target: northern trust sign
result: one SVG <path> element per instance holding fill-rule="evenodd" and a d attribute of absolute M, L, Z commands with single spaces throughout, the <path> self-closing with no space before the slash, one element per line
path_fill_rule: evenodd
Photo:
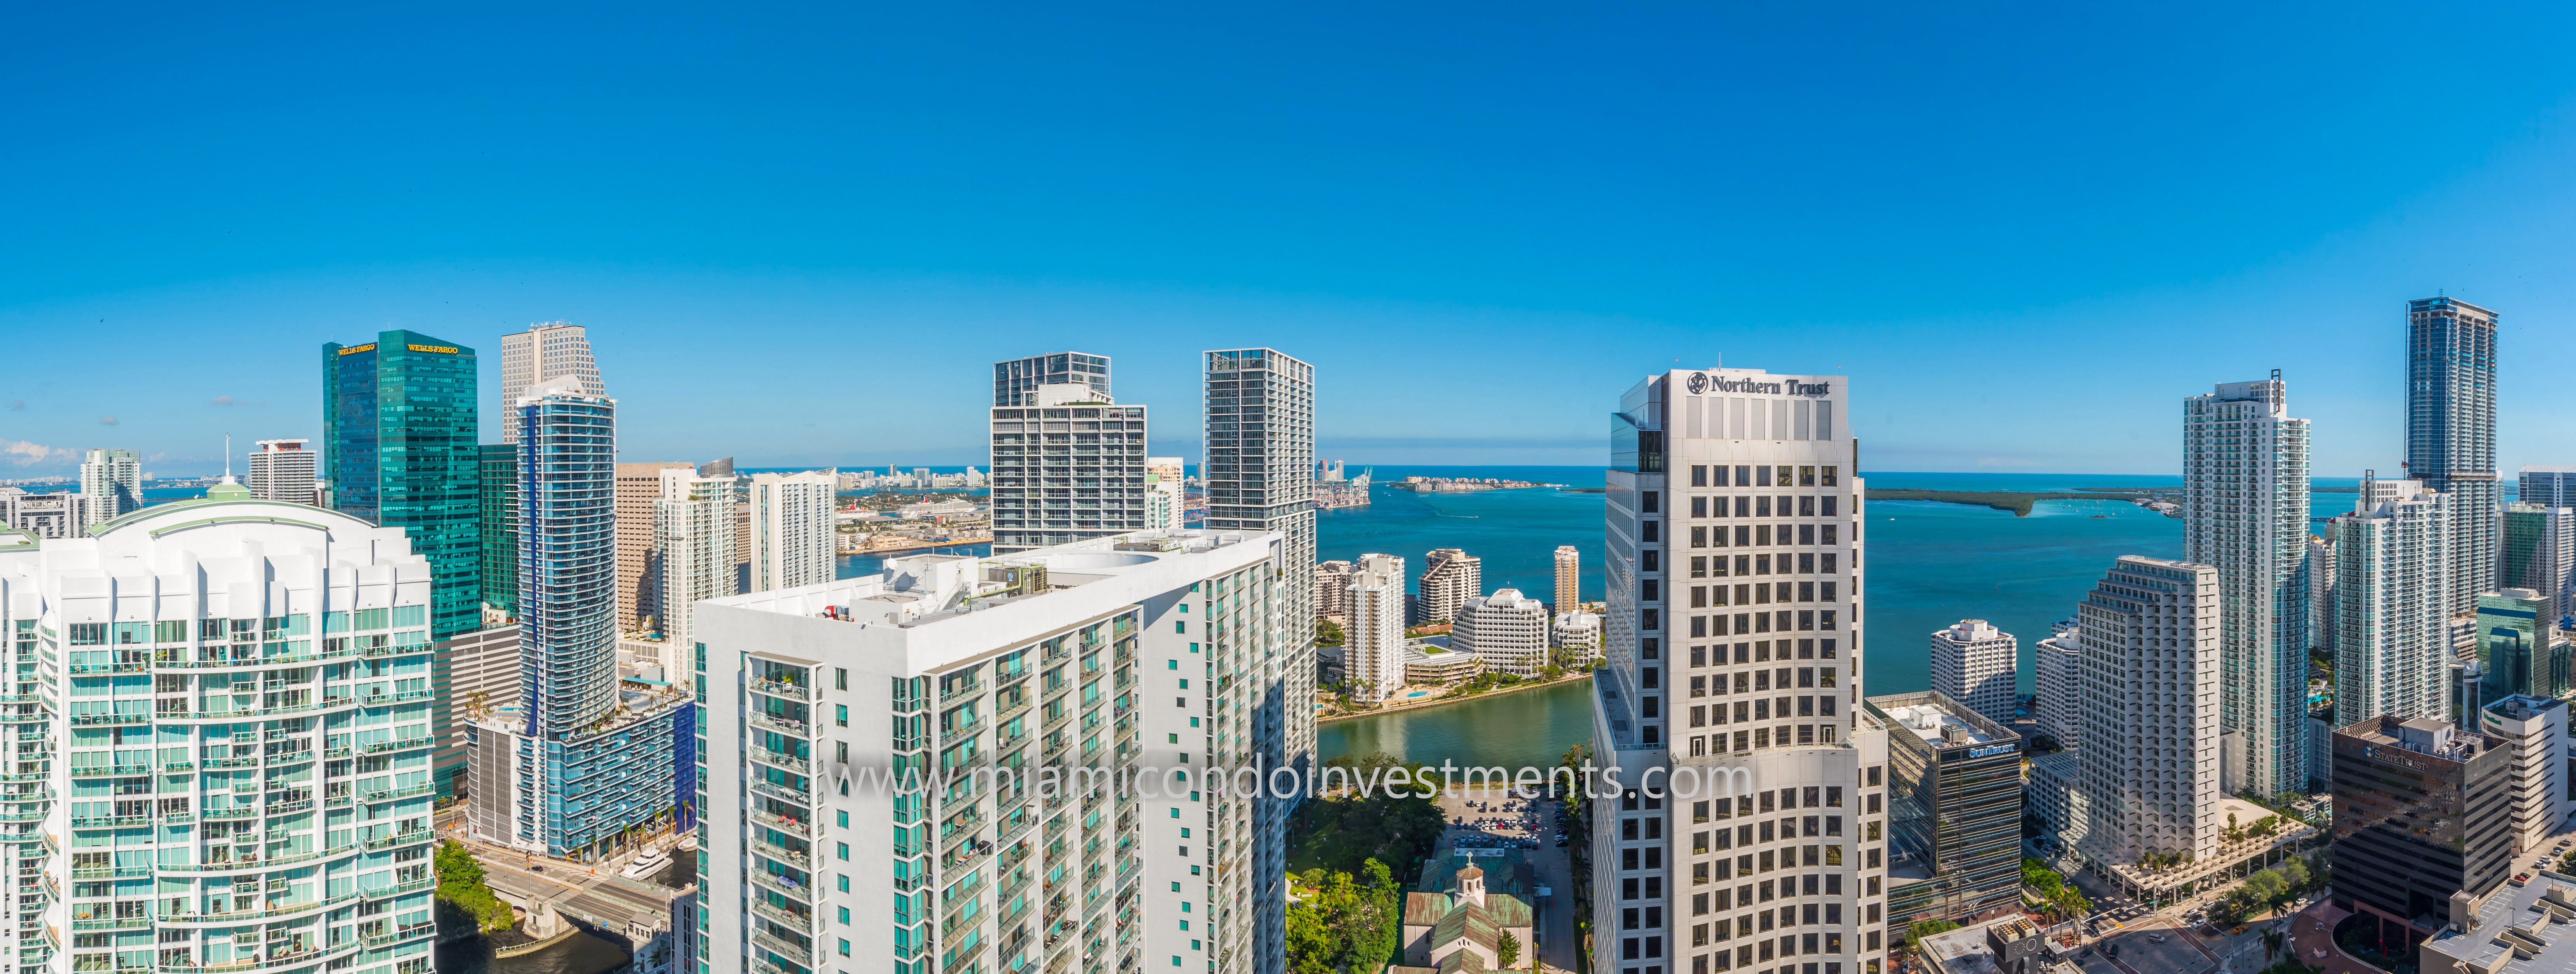
<path fill-rule="evenodd" d="M 1791 381 L 1767 381 L 1763 379 L 1712 377 L 1704 372 L 1693 372 L 1686 381 L 1687 390 L 1692 394 L 1697 395 L 1711 392 L 1752 394 L 1812 396 L 1831 395 L 1831 383 L 1803 383 Z"/>

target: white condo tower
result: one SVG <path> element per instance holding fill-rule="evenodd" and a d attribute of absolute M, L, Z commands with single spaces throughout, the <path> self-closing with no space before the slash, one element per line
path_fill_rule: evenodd
<path fill-rule="evenodd" d="M 2225 793 L 2250 789 L 2265 796 L 2304 793 L 2312 772 L 2307 768 L 2309 423 L 2287 415 L 2286 384 L 2276 371 L 2269 380 L 2219 384 L 2213 393 L 2184 400 L 2185 560 L 2218 568 L 2221 587 L 2219 692 L 2221 733 L 2228 734 Z"/>

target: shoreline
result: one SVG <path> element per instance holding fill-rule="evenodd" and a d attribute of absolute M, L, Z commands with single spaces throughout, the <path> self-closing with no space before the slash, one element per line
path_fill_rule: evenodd
<path fill-rule="evenodd" d="M 1571 675 L 1548 681 L 1527 682 L 1466 697 L 1445 697 L 1381 708 L 1360 713 L 1317 717 L 1317 726 L 1335 722 L 1346 721 L 1454 704 L 1460 704 L 1528 690 L 1551 687 L 1578 680 L 1591 680 L 1592 672 Z"/>

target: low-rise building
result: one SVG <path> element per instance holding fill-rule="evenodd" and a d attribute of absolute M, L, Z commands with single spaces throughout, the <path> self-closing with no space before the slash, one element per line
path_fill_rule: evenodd
<path fill-rule="evenodd" d="M 2576 928 L 2567 923 L 2576 916 L 2576 877 L 2544 871 L 2525 884 L 2505 886 L 2456 928 L 2448 927 L 2419 945 L 2416 970 L 2462 974 L 2502 974 L 2506 972 L 2555 972 L 2576 970 Z"/>
<path fill-rule="evenodd" d="M 1450 684 L 1472 678 L 1484 670 L 1484 663 L 1476 654 L 1425 644 L 1414 644 L 1407 647 L 1405 673 L 1407 682 Z"/>
<path fill-rule="evenodd" d="M 1570 666 L 1585 665 L 1600 661 L 1603 657 L 1601 644 L 1602 624 L 1601 616 L 1595 613 L 1569 611 L 1557 613 L 1553 623 L 1551 637 L 1560 664 Z"/>
<path fill-rule="evenodd" d="M 1405 964 L 1392 968 L 1391 974 L 1456 974 L 1461 970 L 1498 970 L 1534 967 L 1537 953 L 1533 941 L 1536 896 L 1535 873 L 1516 850 L 1461 850 L 1425 862 L 1422 878 L 1405 897 L 1401 942 Z M 1520 946 L 1508 969 L 1500 960 L 1500 946 L 1506 937 Z"/>

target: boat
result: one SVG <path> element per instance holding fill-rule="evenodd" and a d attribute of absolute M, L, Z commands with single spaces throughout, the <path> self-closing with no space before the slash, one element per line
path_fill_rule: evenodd
<path fill-rule="evenodd" d="M 669 854 L 658 846 L 647 850 L 621 871 L 623 877 L 640 879 L 648 877 L 661 870 L 670 860 Z"/>

